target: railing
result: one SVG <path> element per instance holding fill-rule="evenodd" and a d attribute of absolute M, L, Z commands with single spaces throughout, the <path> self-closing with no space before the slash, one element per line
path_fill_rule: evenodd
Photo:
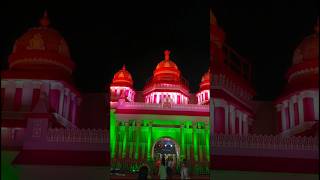
<path fill-rule="evenodd" d="M 108 144 L 109 142 L 109 132 L 108 130 L 96 129 L 59 129 L 55 128 L 53 129 L 48 129 L 47 136 L 47 141 L 50 142 L 74 143 L 104 144 Z"/>
<path fill-rule="evenodd" d="M 159 110 L 163 108 L 161 104 L 146 103 L 136 102 L 125 102 L 121 105 L 117 107 L 120 109 L 154 109 Z M 188 104 L 187 104 L 172 104 L 170 108 L 170 110 L 174 110 L 189 111 L 194 111 L 209 112 L 209 105 Z"/>
<path fill-rule="evenodd" d="M 249 135 L 245 136 L 235 135 L 211 135 L 211 148 L 221 147 L 232 148 L 237 148 L 239 149 L 244 148 L 261 149 L 284 150 L 319 150 L 319 145 L 318 138 L 312 137 L 286 137 L 270 135 Z"/>

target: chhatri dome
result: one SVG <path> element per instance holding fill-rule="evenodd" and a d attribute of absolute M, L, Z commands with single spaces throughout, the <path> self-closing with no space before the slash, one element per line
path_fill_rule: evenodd
<path fill-rule="evenodd" d="M 296 49 L 294 53 L 293 60 L 293 65 L 298 64 L 309 61 L 318 61 L 319 53 L 319 19 L 318 17 L 317 22 L 315 28 L 315 32 L 311 35 L 303 39 L 303 40 Z"/>
<path fill-rule="evenodd" d="M 54 29 L 50 27 L 50 22 L 48 18 L 47 12 L 45 12 L 43 16 L 40 20 L 40 26 L 31 28 L 19 38 L 16 41 L 14 45 L 13 51 L 9 58 L 9 65 L 10 69 L 31 70 L 53 70 L 57 72 L 61 70 L 70 74 L 71 74 L 75 66 L 71 59 L 68 46 L 66 42 L 59 32 Z"/>
<path fill-rule="evenodd" d="M 200 91 L 203 90 L 209 90 L 210 88 L 210 69 L 202 76 L 200 84 Z"/>
<path fill-rule="evenodd" d="M 203 75 L 201 79 L 199 92 L 196 95 L 198 104 L 208 104 L 210 100 L 210 78 L 211 74 L 210 71 L 210 67 L 209 70 Z"/>
<path fill-rule="evenodd" d="M 113 78 L 111 86 L 118 86 L 131 87 L 132 89 L 133 83 L 133 82 L 131 74 L 126 70 L 125 66 L 124 64 L 121 70 L 120 70 L 116 73 L 115 74 Z"/>

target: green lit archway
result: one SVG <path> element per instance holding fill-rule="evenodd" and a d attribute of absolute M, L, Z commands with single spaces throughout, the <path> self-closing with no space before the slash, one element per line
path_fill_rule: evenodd
<path fill-rule="evenodd" d="M 167 136 L 163 136 L 165 137 L 161 137 L 155 140 L 152 147 L 152 152 L 151 156 L 153 160 L 155 157 L 155 152 L 156 144 L 160 142 L 161 141 L 170 141 L 174 143 L 175 148 L 175 152 L 178 162 L 180 158 L 180 146 L 174 138 Z"/>

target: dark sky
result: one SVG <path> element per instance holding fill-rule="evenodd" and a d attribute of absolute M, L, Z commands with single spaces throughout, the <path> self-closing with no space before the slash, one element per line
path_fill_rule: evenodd
<path fill-rule="evenodd" d="M 236 4 L 232 1 L 213 1 L 208 4 L 190 3 L 174 4 L 170 1 L 161 1 L 157 4 L 114 4 L 82 2 L 67 2 L 27 1 L 31 3 L 17 5 L 17 3 L 0 5 L 1 16 L 0 41 L 0 49 L 1 69 L 6 68 L 7 58 L 11 51 L 14 41 L 31 27 L 38 25 L 38 20 L 42 16 L 43 10 L 47 8 L 52 27 L 59 31 L 69 44 L 71 55 L 77 67 L 74 73 L 76 86 L 83 92 L 103 92 L 115 73 L 124 63 L 133 76 L 135 89 L 142 89 L 146 80 L 150 78 L 155 67 L 163 58 L 163 50 L 168 49 L 172 50 L 171 59 L 177 64 L 185 78 L 189 81 L 192 92 L 197 91 L 202 74 L 207 71 L 209 63 L 209 7 L 213 8 L 219 24 L 226 32 L 227 43 L 253 64 L 254 72 L 254 86 L 257 90 L 259 99 L 272 99 L 278 95 L 283 85 L 283 76 L 291 62 L 293 50 L 304 37 L 312 32 L 318 12 L 316 0 L 295 2 L 291 1 L 264 1 Z"/>

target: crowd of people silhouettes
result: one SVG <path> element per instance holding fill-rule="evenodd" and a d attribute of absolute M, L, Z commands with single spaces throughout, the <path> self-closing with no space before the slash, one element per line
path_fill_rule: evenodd
<path fill-rule="evenodd" d="M 164 154 L 161 157 L 161 161 L 160 159 L 156 161 L 155 166 L 157 167 L 158 173 L 158 177 L 162 180 L 168 180 L 172 179 L 175 173 L 175 164 L 172 157 L 168 157 L 166 161 Z M 147 164 L 143 164 L 139 169 L 138 180 L 145 180 L 152 179 L 150 174 L 150 169 L 148 165 Z M 187 164 L 186 160 L 184 159 L 181 164 L 180 175 L 181 179 L 191 179 L 189 176 Z"/>

